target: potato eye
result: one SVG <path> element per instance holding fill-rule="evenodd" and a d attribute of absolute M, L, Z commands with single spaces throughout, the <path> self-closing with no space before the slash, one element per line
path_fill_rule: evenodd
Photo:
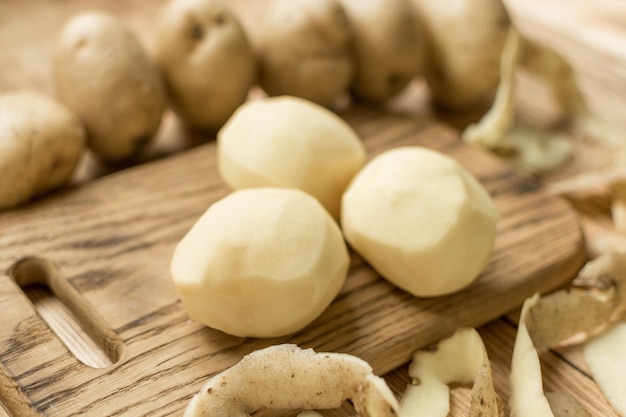
<path fill-rule="evenodd" d="M 215 16 L 214 21 L 217 26 L 223 25 L 227 20 L 226 16 L 222 13 L 219 13 Z"/>
<path fill-rule="evenodd" d="M 194 40 L 199 40 L 203 39 L 204 35 L 204 28 L 199 24 L 196 23 L 192 25 L 191 30 L 191 35 Z"/>
<path fill-rule="evenodd" d="M 387 81 L 389 85 L 390 86 L 395 88 L 403 84 L 404 80 L 404 78 L 401 74 L 393 73 L 388 75 Z"/>

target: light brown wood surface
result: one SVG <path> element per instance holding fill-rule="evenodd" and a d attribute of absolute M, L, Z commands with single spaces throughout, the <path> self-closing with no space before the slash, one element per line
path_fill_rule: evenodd
<path fill-rule="evenodd" d="M 236 361 L 243 353 L 276 341 L 245 340 L 220 334 L 190 321 L 182 309 L 169 278 L 168 266 L 173 246 L 206 207 L 227 192 L 215 171 L 213 144 L 89 181 L 93 168 L 87 160 L 75 188 L 0 216 L 0 270 L 10 270 L 22 257 L 39 256 L 45 261 L 24 261 L 0 278 L 0 398 L 15 415 L 178 415 L 208 375 Z M 342 113 L 364 139 L 371 155 L 392 146 L 421 143 L 453 155 L 480 178 L 495 197 L 502 217 L 495 254 L 489 267 L 474 286 L 455 296 L 418 301 L 386 284 L 355 256 L 348 284 L 334 305 L 308 329 L 288 339 L 308 347 L 354 353 L 371 362 L 377 372 L 383 373 L 398 394 L 408 382 L 405 364 L 414 350 L 449 334 L 459 325 L 485 325 L 479 329 L 489 350 L 498 391 L 506 403 L 511 350 L 515 332 L 515 320 L 499 317 L 517 308 L 527 295 L 561 286 L 574 275 L 585 259 L 579 218 L 589 235 L 610 228 L 605 197 L 600 196 L 600 207 L 576 200 L 577 214 L 565 201 L 549 196 L 542 187 L 551 177 L 536 182 L 517 174 L 495 157 L 461 145 L 456 131 L 433 118 L 422 85 L 418 83 L 387 110 L 355 107 Z M 51 79 L 51 48 L 56 32 L 66 18 L 79 9 L 95 7 L 111 11 L 128 21 L 150 48 L 152 23 L 160 1 L 142 2 L 11 0 L 0 3 L 0 92 L 24 87 L 53 94 Z M 603 57 L 610 62 L 622 62 L 619 45 L 599 51 L 593 36 L 578 37 L 567 18 L 544 19 L 541 10 L 560 10 L 562 2 L 552 0 L 543 6 L 518 0 L 509 2 L 522 28 L 569 53 L 582 75 L 582 83 L 595 108 L 605 111 L 609 118 L 620 123 L 618 86 L 611 85 L 625 77 L 606 68 L 599 70 L 583 57 Z M 77 312 L 76 316 L 104 352 L 87 361 L 98 369 L 79 362 L 42 319 L 41 293 L 27 290 L 37 309 L 14 281 L 44 279 L 58 297 Z M 587 374 L 575 348 L 542 355 L 546 389 L 570 392 L 594 415 L 615 415 Z M 167 153 L 179 148 L 184 133 L 169 116 L 161 132 L 160 141 Z M 592 158 L 582 153 L 554 179 L 600 165 L 607 156 L 600 151 Z M 530 115 L 540 113 L 550 105 L 533 99 L 530 88 L 520 99 Z M 465 415 L 468 408 L 467 391 L 455 390 L 451 415 Z M 603 19 L 597 18 L 597 31 L 587 28 L 586 33 L 601 33 Z M 349 407 L 327 415 L 349 415 Z M 94 352 L 94 347 L 81 347 L 78 352 Z M 78 334 L 82 331 L 60 330 L 56 333 Z"/>

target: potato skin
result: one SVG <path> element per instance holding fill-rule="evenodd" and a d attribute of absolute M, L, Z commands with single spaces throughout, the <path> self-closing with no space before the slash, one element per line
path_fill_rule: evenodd
<path fill-rule="evenodd" d="M 136 38 L 123 22 L 105 12 L 81 12 L 67 22 L 58 39 L 54 62 L 54 73 L 57 92 L 60 99 L 82 119 L 86 127 L 89 139 L 88 146 L 102 160 L 115 162 L 131 159 L 150 143 L 160 124 L 166 101 L 161 79 L 156 68 Z"/>
<path fill-rule="evenodd" d="M 500 78 L 500 59 L 511 22 L 507 11 L 501 0 L 467 0 L 462 3 L 462 7 L 448 7 L 439 2 L 428 0 L 411 0 L 421 21 L 424 38 L 424 65 L 423 72 L 435 104 L 444 109 L 456 111 L 463 111 L 479 107 L 489 106 L 493 100 Z"/>
<path fill-rule="evenodd" d="M 86 132 L 79 118 L 67 108 L 54 100 L 31 92 L 9 92 L 0 96 L 0 210 L 15 207 L 26 202 L 32 198 L 58 188 L 69 182 L 86 147 Z"/>
<path fill-rule="evenodd" d="M 398 93 L 421 71 L 421 43 L 419 25 L 415 12 L 408 0 L 339 0 L 346 12 L 353 36 L 355 60 L 355 78 L 351 90 L 354 97 L 371 103 L 381 103 Z"/>
<path fill-rule="evenodd" d="M 256 80 L 256 58 L 247 36 L 237 17 L 223 0 L 173 0 L 165 6 L 161 13 L 158 25 L 156 44 L 156 58 L 163 74 L 173 108 L 185 124 L 193 128 L 205 130 L 217 130 L 222 126 L 238 106 L 246 100 L 249 91 Z"/>
<path fill-rule="evenodd" d="M 343 93 L 347 93 L 354 75 L 354 65 L 352 57 L 352 41 L 350 29 L 345 12 L 337 0 L 274 0 L 268 4 L 268 9 L 255 40 L 259 58 L 259 84 L 270 96 L 289 95 L 299 97 L 328 107 Z"/>

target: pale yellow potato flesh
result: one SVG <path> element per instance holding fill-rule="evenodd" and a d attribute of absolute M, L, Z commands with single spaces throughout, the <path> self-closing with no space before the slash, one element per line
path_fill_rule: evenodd
<path fill-rule="evenodd" d="M 420 350 L 415 353 L 409 369 L 409 376 L 413 378 L 412 384 L 408 386 L 402 397 L 400 404 L 400 417 L 411 417 L 421 415 L 431 417 L 445 417 L 449 414 L 450 400 L 450 390 L 449 385 L 453 383 L 473 384 L 470 415 L 492 416 L 497 417 L 502 415 L 502 411 L 499 398 L 495 391 L 487 352 L 480 336 L 476 330 L 469 328 L 460 328 L 452 336 L 439 342 L 434 349 Z"/>
<path fill-rule="evenodd" d="M 171 273 L 182 302 L 190 317 L 208 326 L 233 335 L 245 337 L 274 337 L 290 334 L 305 327 L 324 311 L 341 289 L 347 276 L 349 257 L 340 229 L 332 218 L 314 198 L 296 189 L 258 188 L 233 192 L 212 205 L 177 245 L 171 264 Z"/>
<path fill-rule="evenodd" d="M 362 141 L 350 126 L 336 114 L 321 106 L 300 98 L 288 96 L 249 101 L 239 108 L 218 134 L 217 143 L 219 174 L 231 189 L 240 189 L 256 187 L 282 187 L 297 188 L 317 198 L 334 218 L 338 218 L 342 195 L 349 182 L 366 161 L 366 154 Z"/>
<path fill-rule="evenodd" d="M 342 204 L 341 224 L 348 242 L 371 266 L 392 283 L 416 296 L 437 296 L 460 290 L 473 282 L 488 263 L 495 240 L 498 214 L 491 197 L 478 181 L 454 160 L 438 152 L 420 147 L 399 147 L 376 156 L 357 174 L 344 194 Z"/>
<path fill-rule="evenodd" d="M 601 389 L 612 406 L 621 416 L 626 416 L 626 382 L 625 378 L 626 372 L 626 322 L 621 322 L 616 324 L 605 332 L 586 342 L 583 347 L 584 358 L 592 376 Z"/>
<path fill-rule="evenodd" d="M 510 376 L 511 392 L 509 401 L 511 417 L 535 417 L 554 416 L 543 390 L 541 367 L 538 355 L 524 320 L 528 310 L 538 302 L 540 296 L 536 295 L 524 303 L 515 341 L 512 359 Z"/>

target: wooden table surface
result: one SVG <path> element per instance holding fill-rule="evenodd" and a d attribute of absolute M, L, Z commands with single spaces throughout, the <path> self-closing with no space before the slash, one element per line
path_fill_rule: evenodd
<path fill-rule="evenodd" d="M 592 108 L 617 126 L 626 129 L 626 4 L 621 0 L 508 0 L 507 4 L 520 28 L 531 37 L 553 46 L 569 59 L 578 73 L 579 80 Z M 32 88 L 47 92 L 52 91 L 49 70 L 45 65 L 28 71 L 26 77 L 19 67 L 38 60 L 36 54 L 49 53 L 52 39 L 38 39 L 36 27 L 28 31 L 27 19 L 38 13 L 54 13 L 57 2 L 49 1 L 32 2 L 16 0 L 5 0 L 0 5 L 0 91 L 21 88 Z M 587 372 L 579 349 L 574 347 L 546 352 L 541 356 L 545 391 L 564 391 L 574 397 L 594 416 L 617 416 Z M 517 311 L 478 329 L 488 349 L 497 389 L 505 404 L 508 400 L 509 386 L 508 378 L 512 348 L 515 336 Z M 622 237 L 613 231 L 609 209 L 609 196 L 600 191 L 570 201 L 579 213 L 587 238 L 590 254 L 596 254 L 607 238 L 621 241 Z M 546 185 L 605 166 L 615 155 L 615 151 L 579 140 L 573 160 L 561 169 L 540 179 Z M 523 90 L 519 99 L 522 112 L 532 118 L 553 110 L 541 89 L 531 83 Z M 453 389 L 451 416 L 466 416 L 469 405 L 467 388 Z M 389 383 L 397 393 L 403 392 L 408 380 L 406 367 L 402 367 L 385 376 Z M 63 6 L 80 9 L 81 1 L 66 1 Z M 135 19 L 131 23 L 137 27 L 149 24 L 148 19 Z M 344 409 L 331 415 L 349 415 L 349 409 Z M 23 42 L 24 48 L 12 47 L 18 42 Z M 12 38 L 1 35 L 7 33 L 20 35 Z M 5 18 L 10 10 L 14 18 Z M 95 1 L 105 7 L 105 1 Z M 32 7 L 35 3 L 47 7 Z M 129 11 L 128 16 L 137 16 Z M 114 9 L 119 6 L 106 6 Z"/>

